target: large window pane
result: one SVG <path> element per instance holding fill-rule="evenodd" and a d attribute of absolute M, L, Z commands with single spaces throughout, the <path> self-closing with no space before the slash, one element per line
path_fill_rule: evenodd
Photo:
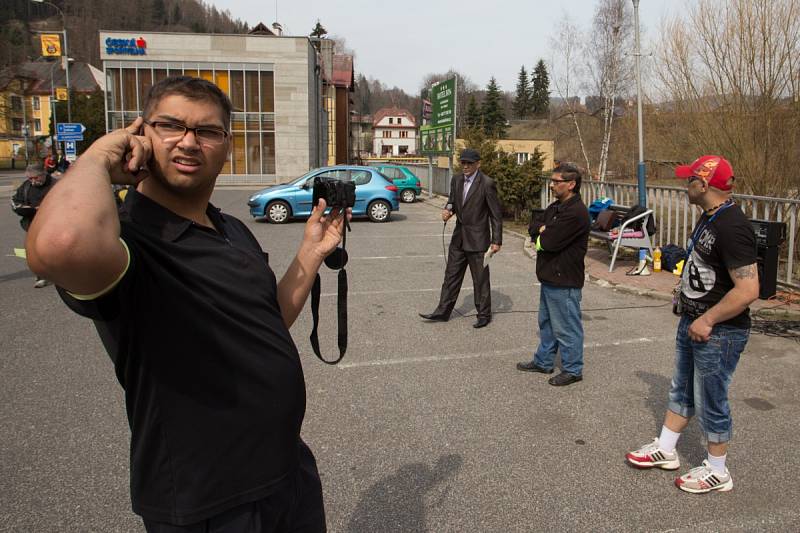
<path fill-rule="evenodd" d="M 231 157 L 230 159 L 230 155 L 227 160 L 225 162 L 221 170 L 220 174 L 225 174 L 227 175 L 232 174 Z"/>
<path fill-rule="evenodd" d="M 165 69 L 154 69 L 154 83 L 157 83 L 161 81 L 167 77 L 167 70 Z"/>
<path fill-rule="evenodd" d="M 212 72 L 211 70 L 200 70 L 199 75 L 199 77 L 207 81 L 213 82 L 214 81 L 213 77 Z"/>
<path fill-rule="evenodd" d="M 262 114 L 262 129 L 266 131 L 275 131 L 275 119 L 274 114 Z"/>
<path fill-rule="evenodd" d="M 235 174 L 246 174 L 245 157 L 246 157 L 244 133 L 234 133 L 232 136 L 233 148 L 232 152 L 233 156 L 233 168 L 232 172 Z"/>
<path fill-rule="evenodd" d="M 232 113 L 231 122 L 231 131 L 245 131 L 245 113 L 234 112 L 236 113 Z"/>
<path fill-rule="evenodd" d="M 234 111 L 244 111 L 244 79 L 243 72 L 239 71 L 232 71 L 230 74 L 231 91 L 230 95 Z"/>
<path fill-rule="evenodd" d="M 110 82 L 109 91 L 111 100 L 109 103 L 109 110 L 122 110 L 121 103 L 121 89 L 122 85 L 121 78 L 120 69 L 115 68 L 107 70 Z"/>
<path fill-rule="evenodd" d="M 215 73 L 215 84 L 226 94 L 230 97 L 230 92 L 229 79 L 227 70 L 221 71 L 217 70 Z"/>
<path fill-rule="evenodd" d="M 259 112 L 259 90 L 258 73 L 256 72 L 249 71 L 245 73 L 246 83 L 246 110 L 250 112 Z"/>
<path fill-rule="evenodd" d="M 260 148 L 259 133 L 252 132 L 247 134 L 247 146 L 248 168 L 248 174 L 260 174 L 261 158 L 260 160 L 261 155 Z"/>
<path fill-rule="evenodd" d="M 249 131 L 259 131 L 260 127 L 259 120 L 261 115 L 254 113 L 246 113 L 246 129 Z"/>
<path fill-rule="evenodd" d="M 274 112 L 274 78 L 272 72 L 260 72 L 261 98 L 261 112 Z"/>
<path fill-rule="evenodd" d="M 272 175 L 276 174 L 275 153 L 275 133 L 262 133 L 262 150 L 263 162 L 262 173 L 265 174 Z"/>
<path fill-rule="evenodd" d="M 186 76 L 191 77 L 195 77 L 195 78 L 199 76 L 198 71 L 199 70 L 193 69 L 184 69 L 183 75 Z"/>
<path fill-rule="evenodd" d="M 149 90 L 152 85 L 152 77 L 150 69 L 143 69 L 138 71 L 139 93 L 139 105 L 138 109 L 143 110 L 143 104 L 149 91 Z"/>
<path fill-rule="evenodd" d="M 137 110 L 137 104 L 136 91 L 137 87 L 136 82 L 136 73 L 134 69 L 122 69 L 122 100 L 123 110 Z"/>

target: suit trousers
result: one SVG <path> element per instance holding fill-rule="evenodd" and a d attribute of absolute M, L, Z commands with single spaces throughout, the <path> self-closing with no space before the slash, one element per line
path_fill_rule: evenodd
<path fill-rule="evenodd" d="M 469 267 L 473 281 L 474 295 L 474 302 L 479 318 L 491 318 L 491 293 L 489 268 L 483 266 L 484 252 L 465 252 L 458 246 L 451 245 L 449 249 L 447 265 L 438 306 L 434 314 L 450 315 L 456 304 L 467 266 Z"/>

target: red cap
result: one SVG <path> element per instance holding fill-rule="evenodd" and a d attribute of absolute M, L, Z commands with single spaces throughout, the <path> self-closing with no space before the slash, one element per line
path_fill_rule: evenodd
<path fill-rule="evenodd" d="M 702 179 L 710 186 L 723 191 L 731 191 L 733 184 L 734 176 L 732 167 L 728 161 L 720 156 L 708 155 L 699 158 L 689 165 L 683 165 L 675 167 L 675 176 L 679 178 L 686 179 L 693 177 L 697 177 Z"/>

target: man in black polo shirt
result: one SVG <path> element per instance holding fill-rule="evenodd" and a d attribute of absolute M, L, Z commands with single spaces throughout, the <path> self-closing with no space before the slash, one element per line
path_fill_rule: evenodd
<path fill-rule="evenodd" d="M 33 271 L 54 281 L 69 308 L 94 320 L 124 390 L 131 433 L 131 485 L 133 510 L 143 517 L 147 531 L 325 531 L 325 522 L 320 480 L 313 455 L 299 437 L 305 406 L 305 384 L 297 351 L 288 330 L 302 309 L 320 264 L 340 241 L 345 214 L 337 209 L 325 218 L 323 201 L 311 214 L 297 255 L 279 283 L 258 243 L 243 223 L 209 204 L 214 183 L 230 151 L 230 101 L 217 87 L 198 78 L 169 78 L 153 86 L 145 103 L 143 118 L 96 141 L 70 169 L 44 202 L 27 239 L 28 260 Z M 137 184 L 118 213 L 110 184 Z"/>

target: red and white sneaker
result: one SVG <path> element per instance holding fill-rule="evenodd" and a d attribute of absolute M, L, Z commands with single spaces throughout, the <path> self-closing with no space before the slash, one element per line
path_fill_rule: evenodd
<path fill-rule="evenodd" d="M 685 474 L 675 479 L 675 483 L 677 487 L 684 491 L 692 493 L 707 493 L 713 491 L 727 492 L 733 489 L 732 477 L 726 467 L 725 473 L 721 474 L 714 471 L 707 460 L 704 460 L 702 466 L 695 467 Z"/>
<path fill-rule="evenodd" d="M 640 468 L 650 468 L 655 467 L 667 470 L 674 470 L 680 468 L 680 462 L 676 451 L 668 452 L 660 448 L 659 441 L 657 437 L 653 442 L 626 454 L 627 461 L 634 466 Z"/>

